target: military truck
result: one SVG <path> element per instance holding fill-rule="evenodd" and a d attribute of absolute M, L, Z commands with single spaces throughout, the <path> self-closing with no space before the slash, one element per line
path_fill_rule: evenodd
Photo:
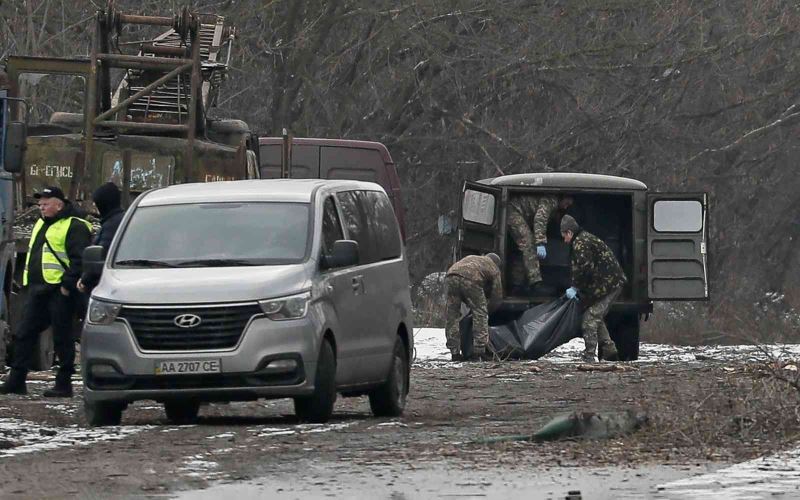
<path fill-rule="evenodd" d="M 0 284 L 2 284 L 2 293 L 0 293 L 0 368 L 4 368 L 6 356 L 6 339 L 10 332 L 10 302 L 15 262 L 15 243 L 13 230 L 14 212 L 13 187 L 13 174 L 20 172 L 24 155 L 26 132 L 26 126 L 24 121 L 12 121 L 9 111 L 9 103 L 15 100 L 8 96 L 8 80 L 5 73 L 0 70 Z"/>
<path fill-rule="evenodd" d="M 503 261 L 504 300 L 498 316 L 511 316 L 536 304 L 551 300 L 570 286 L 570 247 L 560 238 L 560 216 L 551 217 L 547 230 L 546 259 L 540 261 L 544 287 L 537 287 L 535 296 L 524 281 L 521 255 L 507 229 L 508 202 L 518 196 L 569 194 L 575 202 L 567 211 L 586 230 L 605 241 L 617 257 L 628 279 L 628 283 L 608 314 L 606 324 L 623 360 L 634 360 L 638 358 L 640 322 L 653 311 L 653 301 L 678 300 L 709 300 L 708 267 L 708 197 L 706 193 L 651 193 L 643 182 L 629 178 L 581 173 L 527 173 L 466 182 L 463 191 L 457 253 L 461 256 L 496 252 Z"/>
<path fill-rule="evenodd" d="M 227 75 L 227 63 L 235 33 L 222 16 L 190 13 L 187 9 L 172 17 L 132 15 L 121 13 L 110 3 L 96 15 L 94 40 L 89 57 L 70 59 L 11 55 L 4 63 L 10 81 L 9 96 L 19 97 L 29 81 L 51 76 L 73 76 L 83 81 L 83 113 L 54 112 L 47 123 L 31 124 L 28 129 L 27 149 L 23 172 L 16 177 L 17 233 L 17 283 L 23 266 L 31 228 L 39 213 L 33 206 L 33 195 L 50 185 L 59 185 L 72 201 L 90 213 L 92 192 L 104 182 L 113 181 L 121 188 L 124 207 L 142 191 L 177 183 L 248 179 L 258 177 L 258 140 L 241 120 L 212 120 L 208 112 L 216 103 L 220 88 Z M 40 369 L 49 368 L 52 357 L 52 341 L 47 331 L 41 337 L 35 366 Z M 26 299 L 16 296 L 14 310 Z"/>

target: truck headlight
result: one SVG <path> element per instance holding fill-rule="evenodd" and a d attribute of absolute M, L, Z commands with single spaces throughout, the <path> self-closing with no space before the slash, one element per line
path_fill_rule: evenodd
<path fill-rule="evenodd" d="M 116 318 L 121 308 L 121 304 L 106 302 L 91 298 L 89 302 L 87 319 L 90 324 L 103 325 L 111 324 Z"/>
<path fill-rule="evenodd" d="M 275 320 L 282 320 L 303 318 L 306 314 L 311 297 L 311 292 L 305 292 L 299 294 L 273 299 L 259 301 L 259 305 L 268 318 Z"/>

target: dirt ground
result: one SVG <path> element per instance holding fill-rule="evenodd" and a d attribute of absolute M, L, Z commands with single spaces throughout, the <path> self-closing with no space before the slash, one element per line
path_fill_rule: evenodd
<path fill-rule="evenodd" d="M 124 413 L 122 426 L 96 430 L 85 427 L 79 385 L 74 399 L 45 399 L 40 396 L 53 380 L 50 373 L 37 373 L 29 384 L 29 395 L 1 397 L 0 406 L 0 499 L 56 498 L 165 497 L 183 490 L 203 489 L 214 483 L 257 479 L 279 471 L 305 475 L 293 464 L 332 464 L 344 471 L 396 464 L 419 470 L 445 464 L 475 473 L 500 467 L 516 473 L 537 469 L 570 470 L 591 466 L 698 466 L 736 462 L 791 447 L 798 432 L 797 391 L 764 375 L 762 363 L 708 360 L 619 364 L 611 371 L 583 371 L 590 367 L 574 362 L 524 362 L 482 363 L 417 362 L 412 370 L 411 394 L 405 415 L 397 420 L 372 418 L 366 398 L 338 399 L 333 420 L 327 425 L 296 424 L 290 400 L 280 400 L 203 406 L 198 425 L 180 427 L 167 423 L 161 406 L 152 402 L 137 402 Z M 488 444 L 470 442 L 493 436 L 533 433 L 555 415 L 577 410 L 607 411 L 635 409 L 648 413 L 648 424 L 633 435 L 603 441 L 511 442 Z M 320 481 L 319 488 L 330 488 L 329 480 Z M 384 485 L 391 486 L 394 480 L 387 474 Z"/>

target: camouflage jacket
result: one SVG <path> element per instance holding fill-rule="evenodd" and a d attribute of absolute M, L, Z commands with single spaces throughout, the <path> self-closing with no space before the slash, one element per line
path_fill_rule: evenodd
<path fill-rule="evenodd" d="M 503 290 L 500 270 L 497 266 L 489 257 L 476 255 L 468 255 L 455 263 L 448 269 L 447 275 L 455 275 L 460 276 L 474 282 L 482 288 L 487 299 L 488 305 L 488 309 L 491 311 L 497 308 L 501 303 L 503 296 Z"/>
<path fill-rule="evenodd" d="M 571 262 L 572 284 L 578 289 L 582 303 L 585 307 L 589 307 L 614 290 L 625 285 L 627 280 L 619 263 L 610 248 L 598 237 L 588 232 L 581 230 L 573 236 L 571 252 Z"/>
<path fill-rule="evenodd" d="M 548 222 L 558 205 L 558 199 L 554 196 L 526 195 L 512 197 L 508 202 L 508 206 L 519 213 L 533 229 L 535 244 L 543 244 L 547 242 L 547 228 Z"/>

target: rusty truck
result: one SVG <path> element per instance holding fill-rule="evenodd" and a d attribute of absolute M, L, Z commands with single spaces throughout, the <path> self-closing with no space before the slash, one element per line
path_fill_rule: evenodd
<path fill-rule="evenodd" d="M 226 79 L 231 48 L 236 32 L 221 15 L 191 13 L 186 9 L 171 17 L 135 15 L 118 12 L 111 1 L 104 9 L 97 12 L 93 44 L 88 57 L 66 58 L 11 56 L 5 60 L 9 98 L 19 98 L 32 89 L 31 81 L 42 85 L 43 77 L 69 77 L 77 80 L 83 99 L 81 112 L 53 112 L 46 123 L 29 123 L 23 170 L 15 177 L 16 231 L 16 283 L 20 282 L 31 228 L 38 215 L 33 196 L 47 186 L 59 185 L 73 202 L 90 213 L 92 191 L 103 182 L 113 181 L 121 188 L 124 207 L 140 193 L 149 189 L 179 183 L 259 178 L 258 139 L 242 120 L 213 120 L 208 112 L 216 104 L 222 82 Z M 51 334 L 42 332 L 34 364 L 37 369 L 48 369 L 53 359 Z M 24 298 L 21 291 L 12 295 L 12 329 Z M 23 109 L 10 100 L 9 115 L 18 120 Z"/>

